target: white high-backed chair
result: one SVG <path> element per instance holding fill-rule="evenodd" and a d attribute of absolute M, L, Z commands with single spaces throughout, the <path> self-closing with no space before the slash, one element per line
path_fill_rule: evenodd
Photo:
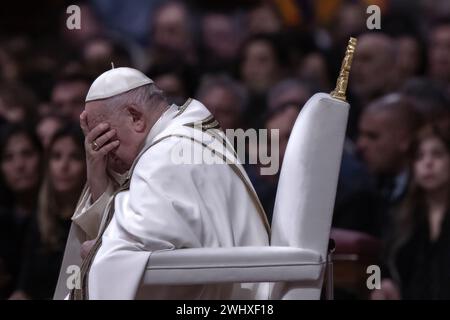
<path fill-rule="evenodd" d="M 277 192 L 272 225 L 271 245 L 266 247 L 197 248 L 155 252 L 151 254 L 143 280 L 144 285 L 185 285 L 227 283 L 272 282 L 270 294 L 270 299 L 319 299 L 324 279 L 331 222 L 349 109 L 348 103 L 332 97 L 328 94 L 318 93 L 311 98 L 301 111 L 292 130 L 283 161 Z"/>

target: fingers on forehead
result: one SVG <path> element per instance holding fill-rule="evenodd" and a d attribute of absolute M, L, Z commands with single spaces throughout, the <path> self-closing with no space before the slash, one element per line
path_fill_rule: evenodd
<path fill-rule="evenodd" d="M 98 114 L 89 114 L 89 116 L 87 116 L 86 122 L 88 126 L 89 130 L 92 130 L 97 126 L 103 122 L 104 122 L 104 117 Z"/>

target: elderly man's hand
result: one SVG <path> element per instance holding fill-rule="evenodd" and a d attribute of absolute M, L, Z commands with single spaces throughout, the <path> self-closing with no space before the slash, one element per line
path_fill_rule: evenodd
<path fill-rule="evenodd" d="M 107 170 L 106 172 L 108 154 L 113 150 L 119 146 L 119 141 L 112 139 L 115 137 L 116 133 L 114 129 L 110 130 L 108 123 L 100 123 L 90 131 L 87 124 L 87 116 L 86 111 L 83 111 L 80 116 L 80 124 L 85 136 L 85 145 L 87 168 L 87 181 L 91 190 L 91 196 L 93 201 L 97 200 L 105 191 L 108 185 L 108 181 Z"/>

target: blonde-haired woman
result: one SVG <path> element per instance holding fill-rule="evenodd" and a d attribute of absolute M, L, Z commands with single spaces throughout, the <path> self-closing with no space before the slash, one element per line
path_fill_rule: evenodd
<path fill-rule="evenodd" d="M 54 136 L 48 149 L 46 175 L 39 197 L 38 211 L 37 218 L 32 225 L 23 266 L 21 272 L 18 288 L 11 298 L 16 299 L 48 299 L 52 298 L 56 284 L 68 234 L 72 215 L 86 179 L 86 166 L 83 142 L 84 138 L 80 128 L 76 125 L 68 125 L 57 132 Z"/>

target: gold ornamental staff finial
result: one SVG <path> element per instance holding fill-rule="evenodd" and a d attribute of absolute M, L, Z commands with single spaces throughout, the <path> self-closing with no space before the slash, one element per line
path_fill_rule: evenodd
<path fill-rule="evenodd" d="M 351 37 L 348 44 L 346 51 L 345 56 L 342 63 L 339 76 L 336 83 L 336 89 L 331 92 L 331 96 L 342 101 L 346 101 L 346 92 L 351 65 L 356 46 L 357 40 L 356 38 Z"/>

